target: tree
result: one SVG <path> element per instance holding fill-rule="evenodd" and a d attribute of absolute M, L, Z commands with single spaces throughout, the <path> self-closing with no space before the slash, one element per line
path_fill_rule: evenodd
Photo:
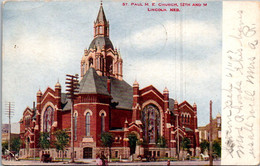
<path fill-rule="evenodd" d="M 50 133 L 48 132 L 42 132 L 40 133 L 39 142 L 40 148 L 44 150 L 45 149 L 49 149 L 50 147 Z"/>
<path fill-rule="evenodd" d="M 204 152 L 206 149 L 209 150 L 209 142 L 206 140 L 204 140 L 200 143 L 201 153 L 205 153 Z"/>
<path fill-rule="evenodd" d="M 22 143 L 20 137 L 16 137 L 18 138 L 12 138 L 10 144 L 10 151 L 16 151 L 14 152 L 19 153 L 20 148 Z M 8 142 L 4 141 L 6 142 L 2 142 L 2 153 L 3 155 L 8 148 Z"/>
<path fill-rule="evenodd" d="M 158 138 L 156 143 L 158 147 L 163 148 L 167 147 L 167 143 L 165 137 L 163 136 L 159 136 L 159 138 Z"/>
<path fill-rule="evenodd" d="M 10 145 L 11 151 L 16 151 L 14 152 L 19 153 L 20 148 L 22 143 L 20 137 L 16 137 L 18 138 L 12 138 L 11 140 L 11 144 Z"/>
<path fill-rule="evenodd" d="M 67 132 L 65 131 L 67 130 L 56 130 L 54 134 L 56 138 L 56 142 L 55 140 L 54 145 L 57 151 L 60 151 L 61 149 L 62 153 L 62 162 L 64 159 L 64 152 L 65 146 L 66 148 L 69 144 L 69 136 Z"/>
<path fill-rule="evenodd" d="M 212 147 L 213 145 L 213 153 L 214 153 L 219 157 L 221 157 L 221 142 L 218 140 L 214 140 L 213 143 Z"/>
<path fill-rule="evenodd" d="M 8 143 L 9 142 L 6 141 L 2 142 L 2 154 L 5 154 L 5 152 L 8 148 Z"/>
<path fill-rule="evenodd" d="M 130 155 L 134 154 L 135 153 L 137 140 L 138 140 L 136 134 L 132 133 L 131 132 L 128 136 L 130 148 Z"/>
<path fill-rule="evenodd" d="M 111 158 L 111 148 L 114 141 L 114 137 L 113 134 L 112 134 L 108 132 L 103 132 L 101 135 L 101 140 L 102 144 L 104 147 L 108 147 L 109 149 L 109 155 Z"/>
<path fill-rule="evenodd" d="M 189 138 L 185 137 L 184 137 L 181 142 L 181 145 L 180 145 L 183 150 L 189 150 L 191 142 Z"/>

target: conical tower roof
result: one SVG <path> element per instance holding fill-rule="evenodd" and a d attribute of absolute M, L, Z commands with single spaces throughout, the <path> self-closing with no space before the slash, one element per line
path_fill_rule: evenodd
<path fill-rule="evenodd" d="M 96 21 L 96 23 L 103 22 L 107 23 L 106 17 L 104 11 L 102 3 L 102 1 L 100 7 Z"/>

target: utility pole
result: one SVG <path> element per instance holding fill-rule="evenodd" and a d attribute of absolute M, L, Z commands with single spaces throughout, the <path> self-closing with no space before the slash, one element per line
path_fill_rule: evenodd
<path fill-rule="evenodd" d="M 209 165 L 213 165 L 213 159 L 212 152 L 213 154 L 212 143 L 212 133 L 213 135 L 212 131 L 213 133 L 212 118 L 212 102 L 210 99 L 210 133 L 209 140 L 210 144 L 209 151 Z"/>
<path fill-rule="evenodd" d="M 67 73 L 66 78 L 67 76 L 65 84 L 67 84 L 66 87 L 67 94 L 69 99 L 71 99 L 71 144 L 72 150 L 71 157 L 71 161 L 72 163 L 76 162 L 74 160 L 74 100 L 75 100 L 77 96 L 76 93 L 78 93 L 79 83 L 78 78 L 78 74 L 74 75 L 70 75 L 68 74 Z"/>
<path fill-rule="evenodd" d="M 8 129 L 8 150 L 11 151 L 11 146 L 10 148 L 11 140 L 11 118 L 14 114 L 14 103 L 12 102 L 8 102 L 6 105 L 6 107 L 5 116 L 6 114 L 9 120 Z"/>
<path fill-rule="evenodd" d="M 179 160 L 179 152 L 180 154 L 179 147 L 179 117 L 178 119 L 179 115 L 178 113 L 177 115 L 177 155 L 178 159 L 176 160 Z"/>
<path fill-rule="evenodd" d="M 36 136 L 35 128 L 33 129 L 34 133 L 34 160 L 36 160 L 36 154 L 35 156 L 36 150 L 35 151 L 36 146 L 35 148 L 36 140 L 35 134 Z M 35 113 L 36 114 L 35 100 L 33 103 L 33 110 Z"/>

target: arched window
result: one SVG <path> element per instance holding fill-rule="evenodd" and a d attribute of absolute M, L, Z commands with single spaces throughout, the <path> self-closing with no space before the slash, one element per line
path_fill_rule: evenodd
<path fill-rule="evenodd" d="M 77 114 L 75 112 L 74 119 L 74 139 L 77 140 Z"/>
<path fill-rule="evenodd" d="M 90 114 L 91 113 L 87 112 L 86 117 L 86 136 L 90 136 Z"/>
<path fill-rule="evenodd" d="M 95 30 L 96 32 L 96 36 L 98 33 L 98 27 L 96 27 Z"/>
<path fill-rule="evenodd" d="M 118 73 L 120 74 L 121 73 L 120 68 L 120 63 L 118 63 L 117 67 L 118 65 Z"/>
<path fill-rule="evenodd" d="M 50 106 L 49 105 L 44 113 L 43 120 L 43 132 L 50 132 L 51 130 L 52 125 L 54 120 L 54 115 L 53 117 L 54 112 L 53 108 Z"/>
<path fill-rule="evenodd" d="M 113 72 L 113 58 L 110 56 L 109 55 L 106 59 L 106 72 L 110 74 L 114 73 Z"/>
<path fill-rule="evenodd" d="M 101 25 L 99 28 L 99 33 L 102 34 L 103 32 L 103 27 Z"/>
<path fill-rule="evenodd" d="M 99 61 L 100 63 L 100 58 L 98 57 L 96 60 L 97 69 L 100 69 L 100 64 Z"/>
<path fill-rule="evenodd" d="M 148 105 L 143 109 L 142 114 L 142 119 L 144 135 L 144 139 L 149 143 L 156 143 L 157 140 L 160 135 L 159 136 L 160 130 L 160 115 L 159 111 L 157 107 L 153 105 Z"/>
<path fill-rule="evenodd" d="M 105 126 L 105 114 L 103 112 L 101 115 L 101 132 L 104 132 Z"/>
<path fill-rule="evenodd" d="M 89 60 L 89 68 L 92 64 L 93 66 L 93 59 L 91 57 Z"/>

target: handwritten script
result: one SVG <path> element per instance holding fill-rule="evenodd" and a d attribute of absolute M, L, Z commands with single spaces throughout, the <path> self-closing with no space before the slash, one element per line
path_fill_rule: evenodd
<path fill-rule="evenodd" d="M 249 12 L 253 12 L 246 10 L 240 9 L 233 12 L 233 24 L 230 24 L 229 31 L 224 33 L 225 39 L 227 42 L 223 49 L 223 67 L 222 106 L 222 113 L 225 121 L 222 130 L 223 134 L 222 151 L 224 155 L 223 158 L 228 158 L 235 159 L 239 158 L 243 159 L 247 158 L 249 160 L 258 158 L 258 144 L 255 143 L 260 141 L 256 132 L 259 128 L 258 124 L 259 122 L 258 115 L 259 108 L 258 103 L 259 99 L 259 56 L 257 52 L 259 48 L 259 35 L 257 29 L 257 22 L 250 20 Z"/>

